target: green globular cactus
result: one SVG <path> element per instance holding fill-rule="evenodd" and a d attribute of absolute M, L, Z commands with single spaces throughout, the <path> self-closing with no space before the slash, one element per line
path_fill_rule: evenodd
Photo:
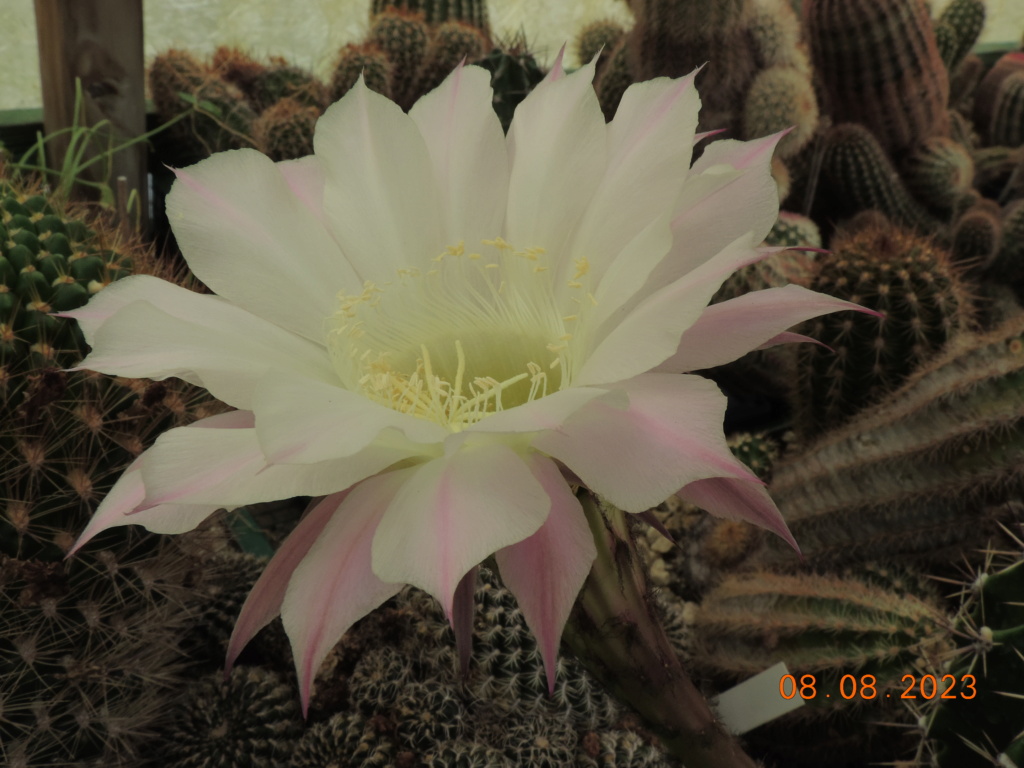
<path fill-rule="evenodd" d="M 389 768 L 395 764 L 395 745 L 377 725 L 356 712 L 343 712 L 333 715 L 329 720 L 312 725 L 290 749 L 290 756 L 286 765 L 290 768 L 317 768 L 329 766 L 340 768 Z"/>
<path fill-rule="evenodd" d="M 822 237 L 818 227 L 813 220 L 808 217 L 789 211 L 781 210 L 778 218 L 765 240 L 765 244 L 771 246 L 783 246 L 820 248 L 822 244 Z"/>
<path fill-rule="evenodd" d="M 885 560 L 941 568 L 1001 537 L 1001 523 L 1024 518 L 1018 499 L 1024 491 L 1021 382 L 1024 378 L 1024 321 L 1019 314 L 985 334 L 960 333 L 940 355 L 933 356 L 898 389 L 882 401 L 780 460 L 775 466 L 770 491 L 797 542 L 807 567 Z M 766 565 L 797 565 L 791 549 L 768 540 L 753 560 Z"/>
<path fill-rule="evenodd" d="M 479 743 L 460 740 L 441 743 L 431 752 L 424 759 L 425 768 L 514 768 L 514 764 L 499 750 Z"/>
<path fill-rule="evenodd" d="M 919 200 L 943 215 L 948 215 L 960 197 L 972 189 L 975 172 L 973 160 L 969 151 L 961 144 L 949 138 L 937 136 L 926 140 L 914 148 L 903 165 L 903 176 L 910 192 Z"/>
<path fill-rule="evenodd" d="M 930 239 L 896 226 L 872 224 L 834 239 L 832 253 L 817 260 L 818 267 L 812 288 L 853 302 L 882 313 L 881 317 L 862 314 L 839 313 L 810 322 L 809 334 L 827 346 L 804 344 L 798 351 L 799 374 L 795 402 L 795 427 L 802 438 L 813 436 L 839 424 L 901 384 L 916 367 L 940 350 L 953 335 L 968 327 L 972 315 L 971 294 L 953 266 L 949 253 Z"/>
<path fill-rule="evenodd" d="M 782 67 L 773 67 L 760 71 L 751 83 L 743 108 L 743 139 L 753 139 L 769 135 L 788 128 L 793 128 L 778 144 L 777 153 L 782 158 L 791 157 L 805 147 L 814 135 L 818 125 L 818 106 L 813 87 L 806 74 L 794 68 Z"/>
<path fill-rule="evenodd" d="M 450 20 L 442 23 L 433 28 L 419 76 L 416 91 L 419 96 L 436 88 L 462 61 L 473 62 L 484 56 L 488 51 L 488 42 L 486 37 L 477 27 L 458 20 Z"/>
<path fill-rule="evenodd" d="M 313 141 L 315 125 L 321 113 L 321 108 L 314 106 L 307 106 L 295 99 L 289 97 L 282 99 L 261 113 L 254 122 L 252 129 L 254 141 L 257 149 L 276 161 L 295 159 L 313 154 Z"/>
<path fill-rule="evenodd" d="M 755 473 L 762 480 L 766 481 L 770 480 L 772 466 L 779 456 L 780 448 L 778 441 L 763 432 L 754 434 L 750 433 L 740 433 L 729 436 L 727 443 L 732 453 Z"/>
<path fill-rule="evenodd" d="M 330 98 L 333 102 L 341 99 L 362 76 L 367 87 L 371 90 L 386 96 L 390 97 L 393 65 L 384 51 L 374 43 L 352 43 L 340 49 L 329 86 Z"/>
<path fill-rule="evenodd" d="M 948 136 L 948 76 L 939 54 L 932 26 L 924 0 L 891 0 L 884 2 L 869 0 L 807 0 L 803 5 L 803 21 L 815 70 L 822 84 L 823 109 L 837 123 L 852 122 L 866 125 L 893 159 L 931 136 Z"/>
<path fill-rule="evenodd" d="M 221 79 L 213 70 L 184 51 L 172 49 L 155 57 L 147 73 L 150 89 L 159 119 L 166 122 L 187 111 L 187 118 L 170 127 L 167 137 L 158 141 L 164 156 L 175 165 L 188 165 L 219 151 L 252 146 L 249 137 L 256 114 L 239 88 Z"/>
<path fill-rule="evenodd" d="M 184 701 L 167 714 L 167 722 L 158 737 L 155 753 L 168 768 L 236 768 L 243 765 L 255 768 L 277 768 L 287 759 L 302 732 L 302 718 L 292 685 L 272 671 L 256 667 L 237 667 L 226 681 L 223 672 L 212 673 L 190 685 L 184 695 Z"/>
<path fill-rule="evenodd" d="M 986 12 L 984 0 L 952 0 L 941 13 L 935 24 L 935 30 L 942 60 L 948 72 L 953 73 L 975 45 L 984 27 Z"/>
<path fill-rule="evenodd" d="M 989 141 L 993 144 L 1011 147 L 1017 147 L 1024 144 L 1024 72 L 1016 72 L 1002 80 L 995 98 L 992 120 L 988 128 Z"/>
<path fill-rule="evenodd" d="M 748 737 L 782 764 L 806 766 L 834 765 L 860 766 L 893 756 L 910 745 L 908 733 L 890 724 L 907 719 L 899 698 L 907 686 L 904 676 L 934 673 L 952 650 L 951 624 L 934 595 L 896 595 L 886 588 L 855 577 L 755 572 L 730 574 L 703 599 L 692 620 L 693 648 L 690 664 L 720 688 L 736 684 L 782 661 L 794 679 L 778 681 L 785 695 L 801 696 L 804 705 L 751 733 Z"/>
<path fill-rule="evenodd" d="M 598 65 L 599 70 L 609 61 L 612 52 L 620 41 L 624 38 L 626 31 L 618 22 L 610 20 L 598 20 L 583 27 L 578 34 L 575 41 L 575 49 L 577 60 L 581 65 L 589 62 L 596 56 L 601 55 Z"/>
<path fill-rule="evenodd" d="M 957 622 L 958 656 L 944 671 L 956 681 L 955 695 L 936 701 L 927 723 L 927 736 L 934 764 L 940 768 L 983 768 L 990 765 L 1015 766 L 1024 764 L 1024 683 L 1020 674 L 1021 657 L 1024 652 L 1024 614 L 1021 597 L 1024 592 L 1024 563 L 1018 556 L 1014 561 L 987 568 L 965 590 L 965 599 Z"/>
<path fill-rule="evenodd" d="M 161 724 L 187 678 L 186 659 L 177 642 L 195 616 L 188 606 L 189 589 L 182 586 L 193 578 L 192 562 L 175 543 L 158 544 L 151 535 L 124 535 L 109 548 L 65 562 L 12 558 L 0 553 L 0 741 L 0 761 L 9 766 L 100 765 L 118 768 L 141 765 L 154 730 Z"/>
<path fill-rule="evenodd" d="M 580 768 L 670 768 L 671 764 L 666 760 L 661 751 L 634 731 L 610 731 L 600 734 L 586 734 L 583 740 L 584 757 L 578 758 L 576 765 Z"/>
<path fill-rule="evenodd" d="M 472 25 L 489 35 L 489 26 L 486 0 L 372 0 L 370 16 L 372 22 L 380 15 L 394 9 L 423 14 L 426 22 L 430 24 L 438 24 L 453 20 Z"/>
<path fill-rule="evenodd" d="M 378 46 L 391 62 L 389 88 L 391 98 L 407 110 L 417 99 L 416 87 L 420 70 L 425 58 L 429 39 L 429 30 L 421 13 L 389 9 L 374 17 L 367 40 Z"/>
<path fill-rule="evenodd" d="M 934 232 L 940 225 L 910 194 L 900 176 L 876 136 L 864 126 L 854 123 L 843 123 L 830 128 L 825 135 L 817 199 L 815 203 L 815 220 L 841 220 L 867 210 L 883 211 L 891 220 L 913 227 L 922 232 Z"/>

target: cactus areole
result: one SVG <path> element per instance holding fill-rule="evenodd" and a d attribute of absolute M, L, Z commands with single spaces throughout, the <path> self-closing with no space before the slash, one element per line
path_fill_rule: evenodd
<path fill-rule="evenodd" d="M 168 199 L 168 216 L 190 267 L 218 295 L 200 295 L 148 276 L 127 277 L 73 312 L 93 350 L 81 367 L 126 377 L 179 378 L 203 386 L 237 410 L 168 431 L 127 470 L 99 508 L 75 548 L 108 527 L 136 523 L 165 534 L 187 531 L 218 509 L 298 495 L 320 497 L 271 561 L 242 610 L 229 649 L 229 664 L 253 635 L 280 613 L 293 647 L 304 708 L 321 660 L 352 624 L 410 583 L 436 596 L 457 631 L 470 620 L 459 583 L 491 554 L 537 637 L 551 682 L 562 628 L 596 555 L 593 537 L 573 487 L 581 483 L 627 512 L 641 513 L 675 492 L 717 514 L 751 521 L 793 541 L 762 483 L 728 450 L 721 427 L 726 399 L 712 382 L 686 372 L 727 362 L 761 345 L 798 339 L 785 330 L 806 318 L 855 306 L 793 285 L 761 291 L 709 307 L 707 302 L 732 272 L 771 253 L 760 245 L 778 216 L 777 195 L 768 167 L 777 136 L 750 142 L 716 141 L 690 166 L 699 102 L 692 78 L 658 79 L 629 87 L 613 122 L 606 124 L 592 86 L 594 63 L 566 75 L 559 60 L 544 81 L 521 103 L 506 137 L 494 112 L 488 72 L 461 66 L 407 113 L 360 82 L 318 120 L 312 156 L 279 164 L 250 149 L 223 152 L 181 171 Z"/>

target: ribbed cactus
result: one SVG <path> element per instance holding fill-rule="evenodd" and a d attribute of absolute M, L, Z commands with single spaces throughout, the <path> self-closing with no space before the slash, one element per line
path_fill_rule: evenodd
<path fill-rule="evenodd" d="M 961 196 L 972 189 L 975 172 L 973 160 L 969 151 L 961 144 L 949 138 L 937 136 L 928 139 L 916 146 L 903 163 L 903 176 L 910 192 L 920 201 L 942 215 L 948 216 Z"/>
<path fill-rule="evenodd" d="M 284 98 L 292 99 L 304 106 L 314 108 L 321 112 L 328 104 L 328 93 L 326 87 L 310 72 L 290 64 L 279 58 L 272 58 L 269 66 L 265 67 L 244 87 L 240 86 L 257 113 L 262 113 Z"/>
<path fill-rule="evenodd" d="M 988 128 L 988 136 L 991 143 L 1011 147 L 1017 147 L 1024 143 L 1024 72 L 1016 72 L 1007 77 L 1001 82 L 995 98 L 992 120 Z"/>
<path fill-rule="evenodd" d="M 894 756 L 907 735 L 892 727 L 878 726 L 878 720 L 894 722 L 902 712 L 899 697 L 907 687 L 904 675 L 934 672 L 952 649 L 951 623 L 933 596 L 898 595 L 865 579 L 824 575 L 791 575 L 762 571 L 729 575 L 705 597 L 694 616 L 691 664 L 721 687 L 735 684 L 783 660 L 794 679 L 779 687 L 804 699 L 804 705 L 750 735 L 786 765 L 836 765 L 857 766 Z M 810 741 L 807 736 L 816 731 L 819 737 Z"/>
<path fill-rule="evenodd" d="M 830 347 L 807 344 L 798 349 L 799 380 L 795 398 L 795 428 L 802 437 L 816 435 L 839 424 L 898 386 L 917 366 L 940 350 L 952 336 L 968 326 L 972 316 L 971 292 L 961 280 L 948 252 L 931 240 L 894 225 L 871 225 L 835 238 L 832 254 L 818 258 L 813 289 L 838 296 L 883 313 L 882 317 L 840 314 L 818 319 L 809 324 L 809 334 Z"/>
<path fill-rule="evenodd" d="M 742 123 L 744 139 L 751 139 L 763 137 L 789 128 L 793 128 L 779 143 L 777 150 L 780 157 L 785 158 L 794 155 L 807 145 L 818 127 L 818 106 L 813 87 L 806 74 L 796 69 L 787 67 L 773 67 L 760 71 L 752 81 L 744 103 Z"/>
<path fill-rule="evenodd" d="M 947 112 L 948 76 L 939 54 L 931 22 L 924 0 L 807 0 L 803 5 L 803 19 L 815 69 L 821 81 L 824 101 L 823 108 L 836 123 L 853 122 L 867 126 L 887 152 L 894 157 L 933 136 L 948 136 L 949 126 Z"/>
<path fill-rule="evenodd" d="M 841 123 L 828 130 L 824 136 L 820 178 L 817 183 L 817 195 L 814 218 L 819 221 L 838 221 L 867 210 L 881 210 L 894 221 L 902 223 L 923 232 L 933 232 L 939 225 L 910 194 L 899 174 L 876 136 L 867 128 L 856 123 Z"/>
<path fill-rule="evenodd" d="M 486 55 L 489 51 L 487 38 L 476 26 L 457 20 L 451 20 L 438 25 L 431 30 L 431 36 L 422 66 L 418 75 L 417 94 L 422 95 L 434 89 L 463 61 L 474 62 Z"/>
<path fill-rule="evenodd" d="M 1016 283 L 1024 278 L 1024 200 L 1017 200 L 1010 204 L 1003 210 L 1001 218 L 1002 241 L 1000 247 L 992 261 L 987 265 L 986 276 L 992 280 L 1004 283 Z"/>
<path fill-rule="evenodd" d="M 302 719 L 292 685 L 274 672 L 259 667 L 237 667 L 226 681 L 221 670 L 192 683 L 185 692 L 183 702 L 165 715 L 166 722 L 151 749 L 161 757 L 161 764 L 173 768 L 239 768 L 246 765 L 255 768 L 277 768 L 287 760 L 302 731 Z"/>
<path fill-rule="evenodd" d="M 956 696 L 940 700 L 928 719 L 927 734 L 934 757 L 933 764 L 943 768 L 983 768 L 990 765 L 1008 766 L 1024 764 L 1024 679 L 1020 676 L 1021 657 L 1024 652 L 1024 610 L 1021 599 L 1024 594 L 1024 563 L 1018 557 L 1013 563 L 985 568 L 965 591 L 966 597 L 957 623 L 959 653 L 956 661 L 944 670 L 958 681 Z M 968 675 L 973 676 L 973 684 L 959 683 Z"/>
<path fill-rule="evenodd" d="M 293 98 L 287 97 L 280 100 L 261 113 L 253 123 L 252 132 L 254 142 L 257 149 L 276 161 L 299 158 L 313 153 L 313 139 L 315 126 L 322 110 L 316 106 L 307 106 Z"/>
<path fill-rule="evenodd" d="M 348 44 L 340 50 L 333 71 L 329 87 L 331 101 L 338 101 L 358 80 L 361 75 L 369 89 L 386 96 L 391 96 L 390 83 L 394 66 L 381 48 L 374 43 Z"/>
<path fill-rule="evenodd" d="M 896 393 L 798 451 L 792 452 L 775 465 L 771 492 L 800 547 L 807 566 L 836 565 L 889 558 L 905 565 L 915 561 L 941 567 L 1000 535 L 999 522 L 1024 518 L 1019 500 L 1024 487 L 1020 426 L 1024 412 L 1020 383 L 1024 374 L 1024 320 L 1018 315 L 985 335 L 962 334 L 914 373 Z M 796 566 L 797 561 L 789 549 L 766 540 L 758 562 Z"/>
<path fill-rule="evenodd" d="M 951 234 L 951 254 L 954 261 L 965 266 L 972 272 L 979 272 L 987 268 L 1000 250 L 1002 239 L 1002 225 L 1000 219 L 1001 212 L 999 206 L 991 200 L 983 200 L 968 209 L 957 219 Z"/>
<path fill-rule="evenodd" d="M 371 0 L 371 21 L 390 8 L 422 13 L 429 24 L 438 24 L 452 20 L 460 21 L 474 26 L 486 33 L 489 31 L 486 0 Z"/>
<path fill-rule="evenodd" d="M 1012 76 L 1024 71 L 1024 51 L 1013 51 L 1002 56 L 990 69 L 978 85 L 975 95 L 972 116 L 975 124 L 982 133 L 988 144 L 998 144 L 989 133 L 993 124 L 996 111 L 996 104 L 1002 91 L 1005 80 Z"/>
<path fill-rule="evenodd" d="M 941 57 L 949 73 L 953 73 L 975 45 L 983 29 L 986 15 L 986 8 L 983 0 L 953 0 L 946 7 L 935 22 L 935 30 Z"/>
<path fill-rule="evenodd" d="M 367 40 L 378 46 L 393 64 L 389 86 L 391 98 L 407 110 L 416 100 L 418 75 L 426 55 L 430 32 L 422 14 L 392 9 L 388 9 L 374 17 Z"/>
<path fill-rule="evenodd" d="M 577 35 L 575 42 L 575 51 L 577 59 L 581 65 L 587 63 L 600 53 L 605 64 L 608 60 L 614 48 L 624 38 L 626 31 L 618 22 L 607 20 L 599 20 L 586 25 Z M 597 67 L 601 68 L 601 62 Z"/>
<path fill-rule="evenodd" d="M 287 763 L 278 763 L 289 768 L 319 768 L 336 765 L 340 768 L 355 766 L 362 768 L 389 768 L 395 764 L 395 746 L 380 723 L 368 721 L 364 716 L 356 712 L 343 712 L 332 716 L 329 720 L 313 725 L 290 750 L 290 756 Z"/>
<path fill-rule="evenodd" d="M 240 89 L 222 79 L 211 69 L 186 52 L 172 49 L 156 57 L 149 68 L 148 79 L 157 114 L 165 122 L 187 111 L 188 117 L 170 128 L 168 136 L 158 141 L 166 159 L 177 165 L 188 165 L 218 151 L 251 146 L 249 137 L 256 114 Z"/>

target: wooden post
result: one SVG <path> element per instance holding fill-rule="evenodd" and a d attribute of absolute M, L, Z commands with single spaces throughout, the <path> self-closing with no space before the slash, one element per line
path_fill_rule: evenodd
<path fill-rule="evenodd" d="M 87 156 L 94 156 L 108 147 L 111 140 L 116 145 L 145 132 L 143 32 L 142 0 L 34 0 L 43 96 L 44 128 L 47 135 L 75 124 L 75 78 L 81 79 L 83 101 L 77 124 L 92 126 L 103 120 L 110 121 L 110 130 L 89 148 Z M 102 182 L 115 191 L 119 177 L 125 177 L 128 188 L 138 195 L 142 229 L 148 226 L 148 191 L 145 141 L 113 154 L 112 163 L 96 163 L 83 176 L 90 181 Z M 61 169 L 68 146 L 67 136 L 48 142 L 47 161 L 50 169 Z M 96 197 L 77 187 L 75 195 Z"/>

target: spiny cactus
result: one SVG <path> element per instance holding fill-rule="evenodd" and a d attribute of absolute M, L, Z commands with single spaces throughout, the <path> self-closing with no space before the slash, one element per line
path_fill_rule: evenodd
<path fill-rule="evenodd" d="M 586 734 L 581 742 L 585 756 L 577 760 L 578 768 L 669 768 L 670 764 L 658 749 L 634 731 L 611 731 L 600 734 Z"/>
<path fill-rule="evenodd" d="M 152 536 L 132 533 L 113 543 L 114 547 L 67 562 L 17 559 L 0 554 L 0 710 L 0 762 L 12 766 L 100 764 L 117 768 L 140 765 L 153 733 L 174 701 L 186 677 L 186 660 L 177 643 L 193 617 L 184 584 L 194 578 L 193 562 L 173 543 L 157 544 Z"/>
<path fill-rule="evenodd" d="M 315 126 L 322 110 L 316 106 L 306 106 L 294 98 L 287 97 L 281 99 L 257 117 L 252 126 L 253 139 L 257 149 L 276 161 L 299 158 L 313 153 L 313 139 Z"/>
<path fill-rule="evenodd" d="M 625 29 L 617 22 L 610 20 L 600 20 L 591 23 L 582 28 L 575 39 L 575 49 L 577 60 L 581 65 L 587 63 L 600 53 L 603 61 L 607 62 L 613 50 L 626 33 Z M 601 69 L 602 64 L 600 60 L 597 68 Z"/>
<path fill-rule="evenodd" d="M 156 57 L 150 66 L 148 74 L 150 89 L 159 118 L 166 123 L 186 111 L 190 116 L 170 128 L 166 139 L 162 138 L 158 142 L 168 160 L 177 165 L 188 165 L 213 153 L 225 150 L 251 146 L 249 138 L 256 114 L 247 101 L 241 90 L 218 77 L 215 72 L 186 52 L 172 49 Z"/>
<path fill-rule="evenodd" d="M 299 67 L 289 64 L 278 57 L 273 57 L 269 65 L 256 75 L 243 91 L 257 113 L 262 113 L 284 98 L 292 99 L 304 106 L 314 108 L 321 112 L 328 106 L 328 95 L 326 87 L 311 73 Z"/>
<path fill-rule="evenodd" d="M 243 765 L 255 768 L 277 768 L 287 759 L 302 731 L 302 719 L 292 685 L 272 671 L 256 667 L 237 667 L 226 681 L 222 671 L 211 674 L 190 685 L 184 695 L 184 701 L 167 715 L 167 723 L 158 737 L 156 749 L 164 765 L 175 768 L 237 768 Z"/>
<path fill-rule="evenodd" d="M 938 230 L 938 224 L 910 194 L 900 176 L 876 136 L 864 126 L 854 123 L 841 123 L 828 130 L 824 136 L 820 178 L 817 183 L 818 194 L 815 203 L 815 219 L 837 221 L 867 210 L 881 210 L 892 220 L 912 227 L 926 233 Z"/>
<path fill-rule="evenodd" d="M 1014 147 L 1024 144 L 1024 72 L 1016 72 L 1005 78 L 1000 85 L 996 95 L 992 120 L 988 128 L 989 141 L 993 144 Z"/>
<path fill-rule="evenodd" d="M 952 0 L 941 13 L 935 24 L 935 30 L 941 57 L 948 72 L 953 73 L 976 43 L 984 26 L 986 14 L 986 8 L 983 0 Z"/>
<path fill-rule="evenodd" d="M 796 430 L 805 438 L 837 425 L 899 385 L 919 364 L 940 350 L 953 335 L 968 326 L 972 317 L 970 290 L 962 283 L 947 251 L 929 239 L 892 225 L 871 225 L 836 238 L 832 253 L 819 259 L 813 288 L 882 312 L 881 317 L 867 315 L 816 320 L 809 325 L 811 335 L 831 348 L 805 344 L 798 351 L 799 382 L 795 399 Z"/>
<path fill-rule="evenodd" d="M 743 108 L 743 137 L 747 139 L 760 138 L 789 128 L 793 129 L 778 143 L 777 152 L 781 158 L 791 157 L 804 148 L 813 136 L 818 125 L 818 106 L 813 87 L 805 73 L 793 68 L 773 67 L 759 72 L 750 85 Z"/>
<path fill-rule="evenodd" d="M 990 134 L 996 112 L 996 104 L 1000 96 L 1005 80 L 1011 76 L 1024 71 L 1024 51 L 1015 51 L 1003 55 L 986 74 L 979 84 L 976 90 L 972 115 L 974 123 L 983 134 L 987 144 L 997 144 Z"/>
<path fill-rule="evenodd" d="M 948 76 L 939 54 L 932 26 L 924 0 L 891 0 L 884 2 L 869 0 L 807 0 L 803 5 L 803 20 L 814 66 L 823 86 L 824 109 L 836 123 L 853 122 L 867 126 L 887 152 L 895 158 L 931 136 L 948 136 Z"/>
<path fill-rule="evenodd" d="M 1024 200 L 1018 200 L 1005 207 L 1001 217 L 1002 243 L 994 258 L 988 266 L 986 272 L 991 279 L 1006 283 L 1015 283 L 1024 279 Z"/>
<path fill-rule="evenodd" d="M 927 734 L 934 757 L 933 764 L 943 768 L 982 768 L 989 765 L 1020 765 L 1024 756 L 1024 733 L 1020 730 L 1024 717 L 1024 688 L 1020 674 L 1020 660 L 1024 650 L 1024 612 L 1020 598 L 1024 591 L 1024 564 L 1018 556 L 1009 563 L 987 568 L 965 590 L 966 596 L 957 627 L 960 655 L 945 671 L 960 683 L 968 675 L 974 684 L 959 684 L 955 696 L 941 698 L 928 719 Z"/>
<path fill-rule="evenodd" d="M 394 66 L 381 48 L 374 43 L 348 44 L 340 50 L 334 68 L 329 88 L 331 100 L 338 101 L 358 80 L 361 75 L 369 89 L 386 96 L 391 96 L 390 83 Z"/>
<path fill-rule="evenodd" d="M 960 334 L 945 350 L 916 371 L 898 391 L 800 450 L 791 452 L 775 465 L 771 492 L 800 547 L 807 566 L 827 564 L 831 567 L 868 560 L 897 559 L 903 564 L 917 562 L 940 568 L 1000 535 L 999 522 L 1024 518 L 1019 499 L 1024 490 L 1020 430 L 1024 414 L 1019 385 L 1024 372 L 1024 318 L 1018 315 L 986 334 Z M 797 564 L 791 552 L 766 540 L 756 559 L 766 564 Z"/>
<path fill-rule="evenodd" d="M 416 88 L 417 94 L 424 94 L 434 89 L 463 61 L 472 62 L 476 61 L 488 53 L 488 42 L 486 37 L 477 27 L 458 20 L 451 20 L 438 25 L 431 30 L 431 35 L 419 75 Z"/>
<path fill-rule="evenodd" d="M 973 273 L 986 269 L 1000 250 L 1002 239 L 1002 225 L 1000 221 L 1000 207 L 992 200 L 982 200 L 968 209 L 958 217 L 951 234 L 951 254 L 955 262 L 969 268 Z"/>
<path fill-rule="evenodd" d="M 903 174 L 910 192 L 919 200 L 940 213 L 948 216 L 961 196 L 972 189 L 975 172 L 973 160 L 968 150 L 961 144 L 949 138 L 937 136 L 925 140 L 914 148 L 903 165 Z"/>
<path fill-rule="evenodd" d="M 371 0 L 371 21 L 375 20 L 380 14 L 385 13 L 390 9 L 396 9 L 422 13 L 427 23 L 438 24 L 453 20 L 473 25 L 485 33 L 489 31 L 487 4 L 485 0 Z"/>
<path fill-rule="evenodd" d="M 391 98 L 407 110 L 417 98 L 416 88 L 419 70 L 425 59 L 430 33 L 422 14 L 389 9 L 374 17 L 367 40 L 377 45 L 393 64 L 389 86 Z"/>
<path fill-rule="evenodd" d="M 500 750 L 477 743 L 458 740 L 440 744 L 424 758 L 425 768 L 514 768 L 514 765 Z"/>
<path fill-rule="evenodd" d="M 491 72 L 491 85 L 494 91 L 493 105 L 504 130 L 508 131 L 515 109 L 531 90 L 544 79 L 545 74 L 527 48 L 523 39 L 517 39 L 492 52 L 476 63 Z"/>
<path fill-rule="evenodd" d="M 877 725 L 879 719 L 891 723 L 903 713 L 899 696 L 908 687 L 904 676 L 934 673 L 952 649 L 951 625 L 934 596 L 895 595 L 889 590 L 859 578 L 757 571 L 729 575 L 703 599 L 693 618 L 693 654 L 689 662 L 722 687 L 736 683 L 783 661 L 793 677 L 789 683 L 779 680 L 780 688 L 803 699 L 803 706 L 754 732 L 751 737 L 788 765 L 822 765 L 827 752 L 827 764 L 858 766 L 898 754 L 901 738 L 897 728 Z M 827 747 L 820 736 L 810 742 L 805 736 L 814 731 L 827 733 Z"/>

